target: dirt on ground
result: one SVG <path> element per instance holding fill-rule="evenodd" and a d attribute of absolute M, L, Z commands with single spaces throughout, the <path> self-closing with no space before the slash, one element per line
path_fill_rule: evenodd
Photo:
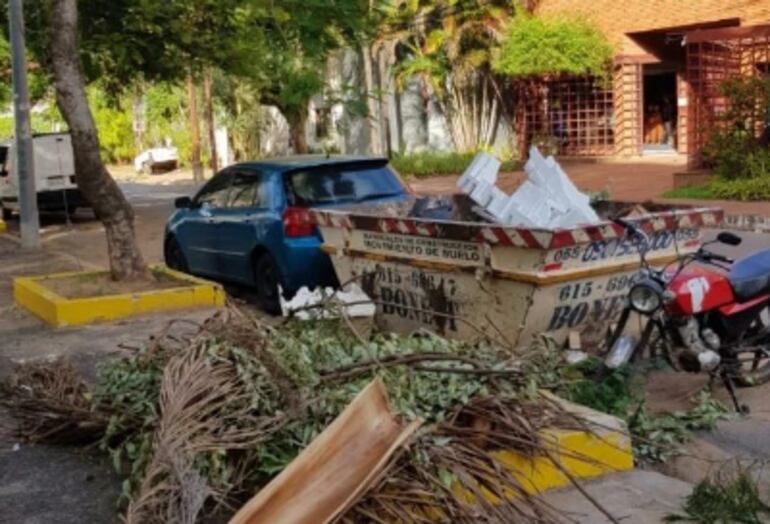
<path fill-rule="evenodd" d="M 151 272 L 147 277 L 128 281 L 114 281 L 109 273 L 97 273 L 74 275 L 41 279 L 38 283 L 57 294 L 68 299 L 75 299 L 113 295 L 130 294 L 184 287 L 189 286 L 189 282 L 177 279 L 165 273 L 157 272 Z"/>

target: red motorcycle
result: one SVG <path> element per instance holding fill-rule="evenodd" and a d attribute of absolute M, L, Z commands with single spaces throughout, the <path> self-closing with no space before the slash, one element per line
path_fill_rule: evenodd
<path fill-rule="evenodd" d="M 715 241 L 703 244 L 697 252 L 680 256 L 676 262 L 663 268 L 652 268 L 645 259 L 650 244 L 647 234 L 631 222 L 617 218 L 615 222 L 624 227 L 637 246 L 641 261 L 641 269 L 628 295 L 627 302 L 616 327 L 610 332 L 607 344 L 609 352 L 605 360 L 605 367 L 615 368 L 637 358 L 647 349 L 653 358 L 660 352 L 674 369 L 690 372 L 705 372 L 722 379 L 737 410 L 744 412 L 748 409 L 739 405 L 734 386 L 748 387 L 770 381 L 770 249 L 763 250 L 737 261 L 709 251 L 707 246 L 717 243 L 736 246 L 743 242 L 739 236 L 726 232 L 720 233 Z M 634 313 L 647 320 L 638 337 L 625 334 Z"/>

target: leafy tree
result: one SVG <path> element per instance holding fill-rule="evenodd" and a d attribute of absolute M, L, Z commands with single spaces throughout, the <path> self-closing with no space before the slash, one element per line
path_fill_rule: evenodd
<path fill-rule="evenodd" d="M 520 16 L 513 20 L 508 28 L 504 39 L 492 63 L 493 69 L 502 74 L 512 77 L 519 77 L 566 74 L 604 76 L 613 54 L 612 47 L 602 33 L 590 23 L 580 20 L 561 17 L 551 18 Z"/>
<path fill-rule="evenodd" d="M 0 105 L 4 111 L 6 105 L 11 101 L 11 78 L 10 71 L 11 67 L 10 46 L 8 42 L 2 34 L 0 34 Z"/>
<path fill-rule="evenodd" d="M 93 110 L 95 122 L 99 133 L 102 157 L 105 162 L 114 163 L 128 162 L 135 157 L 136 151 L 134 140 L 132 116 L 130 110 L 126 109 L 124 99 L 111 102 L 101 89 L 93 88 L 89 90 L 89 103 Z"/>
<path fill-rule="evenodd" d="M 710 135 L 704 151 L 705 161 L 714 168 L 714 172 L 721 178 L 730 180 L 762 178 L 766 180 L 770 175 L 770 77 L 755 76 L 751 77 L 736 77 L 728 79 L 721 84 L 720 91 L 727 103 L 724 110 L 716 116 L 713 127 L 708 130 Z"/>
<path fill-rule="evenodd" d="M 265 38 L 273 44 L 263 58 L 266 66 L 250 75 L 253 85 L 261 92 L 261 103 L 277 106 L 286 117 L 291 129 L 292 142 L 296 153 L 307 153 L 305 134 L 308 106 L 312 97 L 321 92 L 324 86 L 325 65 L 330 53 L 347 45 L 353 45 L 365 38 L 373 26 L 368 0 L 285 0 L 278 4 L 273 5 L 264 18 L 258 21 Z"/>

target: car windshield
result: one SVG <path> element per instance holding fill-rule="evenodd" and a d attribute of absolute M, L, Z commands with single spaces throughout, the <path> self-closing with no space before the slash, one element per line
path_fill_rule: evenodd
<path fill-rule="evenodd" d="M 306 206 L 318 206 L 330 204 L 349 203 L 354 203 L 400 195 L 404 193 L 404 189 L 398 177 L 386 166 L 369 167 L 365 166 L 343 166 L 318 169 L 300 170 L 287 175 L 287 184 L 289 188 L 289 197 L 291 205 Z"/>

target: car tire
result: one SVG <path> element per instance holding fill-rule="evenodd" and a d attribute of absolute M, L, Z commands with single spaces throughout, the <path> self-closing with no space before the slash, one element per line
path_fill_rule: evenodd
<path fill-rule="evenodd" d="M 189 273 L 189 268 L 185 257 L 180 245 L 174 237 L 170 237 L 165 243 L 164 254 L 165 263 L 170 269 L 186 273 Z"/>
<path fill-rule="evenodd" d="M 13 214 L 11 210 L 5 207 L 0 205 L 0 207 L 2 210 L 2 219 L 3 221 L 7 221 L 11 219 Z"/>
<path fill-rule="evenodd" d="M 278 315 L 282 312 L 279 295 L 280 273 L 279 269 L 271 254 L 265 253 L 260 256 L 256 261 L 254 267 L 254 275 L 258 300 L 261 308 L 268 313 L 272 315 Z"/>

